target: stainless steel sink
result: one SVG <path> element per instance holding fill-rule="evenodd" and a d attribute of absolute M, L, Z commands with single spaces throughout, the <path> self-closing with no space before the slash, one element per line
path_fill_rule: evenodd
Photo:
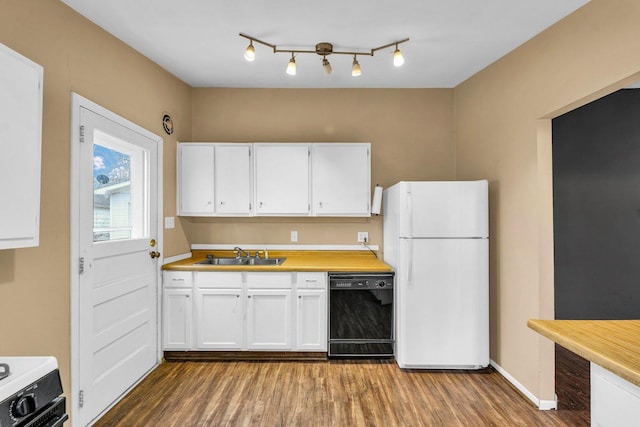
<path fill-rule="evenodd" d="M 243 265 L 248 264 L 249 259 L 243 258 L 208 258 L 195 264 L 204 265 Z"/>
<path fill-rule="evenodd" d="M 280 258 L 250 258 L 247 265 L 280 265 L 287 259 L 284 257 Z"/>
<path fill-rule="evenodd" d="M 195 264 L 204 265 L 244 265 L 267 266 L 274 266 L 281 265 L 286 259 L 285 257 L 279 258 L 257 258 L 241 257 L 237 258 L 213 257 L 208 256 L 207 259 L 198 262 Z"/>

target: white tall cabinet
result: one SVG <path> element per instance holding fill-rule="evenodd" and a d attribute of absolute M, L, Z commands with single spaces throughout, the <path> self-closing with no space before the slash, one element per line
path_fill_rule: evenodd
<path fill-rule="evenodd" d="M 17 248 L 38 246 L 39 241 L 41 158 L 43 75 L 44 68 L 0 43 L 0 219 L 0 249 Z"/>

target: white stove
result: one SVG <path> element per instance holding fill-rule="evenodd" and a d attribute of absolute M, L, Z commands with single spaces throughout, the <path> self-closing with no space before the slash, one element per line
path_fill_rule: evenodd
<path fill-rule="evenodd" d="M 57 361 L 54 357 L 8 357 L 0 356 L 0 427 L 56 426 L 61 426 L 68 417 L 65 411 L 65 398 L 61 396 L 62 390 Z"/>

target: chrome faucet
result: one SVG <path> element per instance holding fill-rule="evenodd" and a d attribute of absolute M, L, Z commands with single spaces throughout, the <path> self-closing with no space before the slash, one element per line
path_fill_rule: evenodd
<path fill-rule="evenodd" d="M 268 251 L 265 249 L 261 250 L 259 248 L 256 252 L 256 256 L 253 258 L 260 258 L 260 252 L 262 252 L 262 255 L 264 259 L 270 258 L 269 257 L 269 251 Z"/>
<path fill-rule="evenodd" d="M 236 258 L 247 257 L 245 258 L 250 258 L 250 254 L 239 247 L 234 247 L 234 251 L 236 252 Z"/>

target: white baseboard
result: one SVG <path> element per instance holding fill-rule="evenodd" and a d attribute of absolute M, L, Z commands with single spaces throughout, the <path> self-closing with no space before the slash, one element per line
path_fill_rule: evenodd
<path fill-rule="evenodd" d="M 541 400 L 539 399 L 505 370 L 493 360 L 490 360 L 490 364 L 517 389 L 525 396 L 530 400 L 541 410 L 553 410 L 557 409 L 557 400 Z"/>

